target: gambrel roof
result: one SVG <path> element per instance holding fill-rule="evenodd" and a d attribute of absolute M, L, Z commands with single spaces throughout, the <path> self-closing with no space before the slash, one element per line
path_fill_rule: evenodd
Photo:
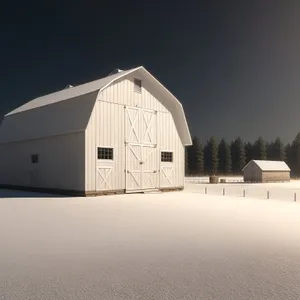
<path fill-rule="evenodd" d="M 10 112 L 5 116 L 7 116 L 38 108 L 44 106 L 56 103 L 88 94 L 92 92 L 102 90 L 115 81 L 115 80 L 125 76 L 139 69 L 140 68 L 135 68 L 108 76 L 94 81 L 83 84 L 69 88 L 64 89 L 32 100 L 28 102 L 14 110 Z"/>
<path fill-rule="evenodd" d="M 157 91 L 161 96 L 159 100 L 162 101 L 163 105 L 171 112 L 180 137 L 184 145 L 192 145 L 191 138 L 182 105 L 170 91 L 169 91 L 143 67 L 141 66 L 136 68 L 124 71 L 87 83 L 72 87 L 34 99 L 6 114 L 0 129 L 0 143 L 5 143 L 31 139 L 68 133 L 82 131 L 86 129 L 89 120 L 96 100 L 99 93 L 115 82 L 130 74 L 135 73 L 149 81 L 151 87 Z"/>
<path fill-rule="evenodd" d="M 287 164 L 283 161 L 277 161 L 259 160 L 251 160 L 243 169 L 244 172 L 244 169 L 252 162 L 253 162 L 263 171 L 290 171 L 290 169 Z"/>

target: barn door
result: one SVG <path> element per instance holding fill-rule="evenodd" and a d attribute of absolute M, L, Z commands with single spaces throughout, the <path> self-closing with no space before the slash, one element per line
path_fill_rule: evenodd
<path fill-rule="evenodd" d="M 155 111 L 136 107 L 125 107 L 125 126 L 126 162 L 126 191 L 138 191 L 148 189 L 153 189 L 157 187 L 158 152 L 156 145 L 156 127 L 157 115 Z"/>
<path fill-rule="evenodd" d="M 141 179 L 142 171 L 142 167 L 141 146 L 136 144 L 137 145 L 131 144 L 126 144 L 126 177 L 126 190 L 129 191 L 137 191 L 142 189 L 142 177 Z"/>
<path fill-rule="evenodd" d="M 142 144 L 152 145 L 156 145 L 156 120 L 157 120 L 156 116 L 156 111 L 151 110 L 141 109 L 140 112 L 140 131 L 141 135 L 140 136 L 140 140 Z"/>
<path fill-rule="evenodd" d="M 140 112 L 138 108 L 134 107 L 125 107 L 125 142 L 130 143 L 140 143 Z"/>
<path fill-rule="evenodd" d="M 126 145 L 126 191 L 136 191 L 148 189 L 155 189 L 157 186 L 157 154 L 156 147 L 151 145 L 131 144 L 131 143 Z"/>
<path fill-rule="evenodd" d="M 156 111 L 150 110 L 134 107 L 125 107 L 125 141 L 128 143 L 135 143 L 145 145 L 157 145 L 156 137 L 157 125 L 156 127 L 157 119 L 157 115 Z"/>
<path fill-rule="evenodd" d="M 143 145 L 142 148 L 142 180 L 143 184 L 142 188 L 145 189 L 155 189 L 157 186 L 157 162 L 158 164 L 157 155 L 157 150 L 156 146 L 147 145 Z"/>

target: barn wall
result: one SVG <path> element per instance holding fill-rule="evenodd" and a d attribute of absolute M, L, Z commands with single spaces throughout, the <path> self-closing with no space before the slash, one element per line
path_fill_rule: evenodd
<path fill-rule="evenodd" d="M 108 102 L 97 101 L 91 118 L 86 131 L 86 191 L 95 191 L 98 182 L 98 189 L 100 188 L 104 190 L 120 190 L 125 188 L 125 176 L 124 172 L 125 168 L 125 156 L 124 133 L 124 106 Z M 99 161 L 97 158 L 97 147 L 110 147 L 114 149 L 114 161 Z M 101 181 L 102 182 L 96 181 L 102 179 L 98 176 L 106 178 L 108 185 Z"/>
<path fill-rule="evenodd" d="M 163 104 L 151 92 L 151 87 L 147 85 L 147 81 L 142 80 L 142 94 L 134 92 L 133 76 L 130 75 L 99 93 L 98 97 L 86 131 L 86 191 L 95 191 L 101 184 L 101 189 L 114 190 L 118 190 L 125 189 L 125 151 L 125 121 L 126 114 L 124 106 L 135 107 L 156 111 L 157 137 L 156 159 L 157 177 L 156 187 L 182 187 L 184 184 L 184 147 L 179 136 L 172 116 Z M 99 147 L 114 147 L 114 162 L 98 161 L 96 148 Z M 160 150 L 168 150 L 173 152 L 174 159 L 173 163 L 160 163 Z M 107 177 L 108 185 L 103 182 L 103 177 Z"/>
<path fill-rule="evenodd" d="M 164 162 L 160 162 L 159 183 L 159 187 L 180 187 L 184 185 L 184 155 L 185 157 L 184 148 L 178 135 L 171 113 L 158 112 L 158 127 L 160 130 L 158 136 L 158 149 L 161 151 L 173 151 L 173 163 Z M 160 153 L 159 155 L 159 162 L 160 160 Z"/>
<path fill-rule="evenodd" d="M 142 107 L 146 109 L 158 111 L 163 112 L 168 112 L 168 111 L 161 101 L 160 101 L 150 92 L 152 88 L 147 82 L 146 80 L 142 80 L 142 93 L 140 94 L 133 91 L 134 87 L 133 81 L 135 76 L 131 74 L 117 81 L 109 87 L 101 92 L 98 96 L 98 100 L 112 102 L 117 104 L 126 105 L 134 107 Z"/>
<path fill-rule="evenodd" d="M 280 182 L 285 181 L 289 181 L 290 179 L 290 171 L 263 171 L 262 174 L 262 182 L 274 182 L 278 181 Z"/>
<path fill-rule="evenodd" d="M 31 187 L 40 187 L 56 189 L 76 190 L 83 191 L 85 186 L 84 169 L 84 141 L 85 143 L 84 131 L 75 133 L 51 137 L 12 143 L 0 145 L 0 184 L 4 184 Z M 39 154 L 39 164 L 31 164 L 31 154 Z"/>

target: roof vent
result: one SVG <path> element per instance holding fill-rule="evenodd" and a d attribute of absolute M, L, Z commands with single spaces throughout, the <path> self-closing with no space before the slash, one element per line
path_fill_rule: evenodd
<path fill-rule="evenodd" d="M 108 76 L 122 72 L 123 70 L 116 68 L 118 69 L 114 69 L 111 73 L 110 72 Z"/>
<path fill-rule="evenodd" d="M 73 86 L 69 84 L 64 88 L 66 89 L 73 88 Z"/>

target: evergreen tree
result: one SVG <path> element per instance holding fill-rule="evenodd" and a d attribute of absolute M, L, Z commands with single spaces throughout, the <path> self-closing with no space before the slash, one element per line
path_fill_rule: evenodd
<path fill-rule="evenodd" d="M 247 142 L 245 145 L 245 155 L 246 159 L 245 164 L 246 164 L 252 160 L 253 158 L 253 146 L 251 142 Z"/>
<path fill-rule="evenodd" d="M 284 161 L 286 156 L 284 146 L 282 142 L 278 136 L 273 144 L 272 142 L 272 160 L 280 161 Z"/>
<path fill-rule="evenodd" d="M 243 142 L 239 136 L 235 141 L 231 143 L 231 149 L 232 165 L 232 169 L 235 174 L 240 174 L 245 165 L 246 161 L 245 148 L 245 146 Z"/>
<path fill-rule="evenodd" d="M 268 160 L 275 160 L 275 155 L 274 150 L 275 148 L 273 140 L 272 142 L 266 142 L 265 144 L 266 152 L 266 156 Z"/>
<path fill-rule="evenodd" d="M 267 158 L 266 147 L 265 142 L 261 136 L 256 140 L 256 141 L 254 145 L 254 159 L 259 160 L 266 160 Z"/>
<path fill-rule="evenodd" d="M 238 172 L 238 168 L 239 162 L 236 146 L 235 141 L 232 141 L 230 145 L 230 149 L 232 162 L 232 170 L 233 174 L 237 174 Z"/>
<path fill-rule="evenodd" d="M 210 156 L 210 149 L 209 151 L 210 146 L 209 141 L 207 141 L 204 147 L 204 166 L 205 174 L 207 175 L 211 173 Z"/>
<path fill-rule="evenodd" d="M 192 140 L 193 144 L 192 146 L 188 148 L 188 173 L 191 175 L 203 175 L 204 173 L 204 158 L 203 147 L 200 142 L 198 138 L 199 137 L 194 136 Z"/>
<path fill-rule="evenodd" d="M 219 172 L 224 175 L 226 174 L 226 175 L 231 173 L 232 162 L 231 161 L 231 155 L 230 148 L 228 144 L 225 139 L 222 139 L 218 147 L 219 168 Z"/>
<path fill-rule="evenodd" d="M 238 137 L 236 141 L 238 151 L 239 165 L 239 173 L 241 173 L 243 168 L 244 168 L 246 160 L 245 151 L 245 146 L 242 140 Z"/>
<path fill-rule="evenodd" d="M 217 174 L 218 168 L 218 148 L 217 143 L 215 137 L 211 137 L 207 145 L 206 155 L 207 159 L 207 163 L 208 167 L 207 169 L 209 173 L 209 174 L 213 175 Z"/>
<path fill-rule="evenodd" d="M 291 168 L 293 175 L 298 176 L 300 175 L 300 133 L 298 133 L 296 137 L 292 143 L 291 148 Z"/>
<path fill-rule="evenodd" d="M 292 150 L 291 145 L 289 142 L 285 147 L 285 155 L 286 153 L 285 161 L 290 168 L 292 172 L 292 161 L 293 163 L 292 154 Z"/>
<path fill-rule="evenodd" d="M 203 175 L 204 173 L 204 154 L 203 147 L 198 138 L 196 137 L 194 137 L 193 142 L 193 160 L 194 166 L 193 164 L 194 174 L 197 175 Z"/>
<path fill-rule="evenodd" d="M 194 175 L 194 168 L 195 164 L 194 153 L 194 142 L 193 145 L 190 146 L 186 148 L 187 152 L 186 150 L 187 156 L 186 154 L 187 165 L 187 169 L 186 173 L 189 175 Z"/>
<path fill-rule="evenodd" d="M 203 145 L 199 142 L 196 153 L 196 173 L 200 175 L 204 175 L 204 150 Z"/>
<path fill-rule="evenodd" d="M 189 162 L 189 152 L 188 154 L 190 146 L 187 147 L 185 147 L 185 176 L 189 175 L 190 173 L 189 167 L 190 169 Z"/>

